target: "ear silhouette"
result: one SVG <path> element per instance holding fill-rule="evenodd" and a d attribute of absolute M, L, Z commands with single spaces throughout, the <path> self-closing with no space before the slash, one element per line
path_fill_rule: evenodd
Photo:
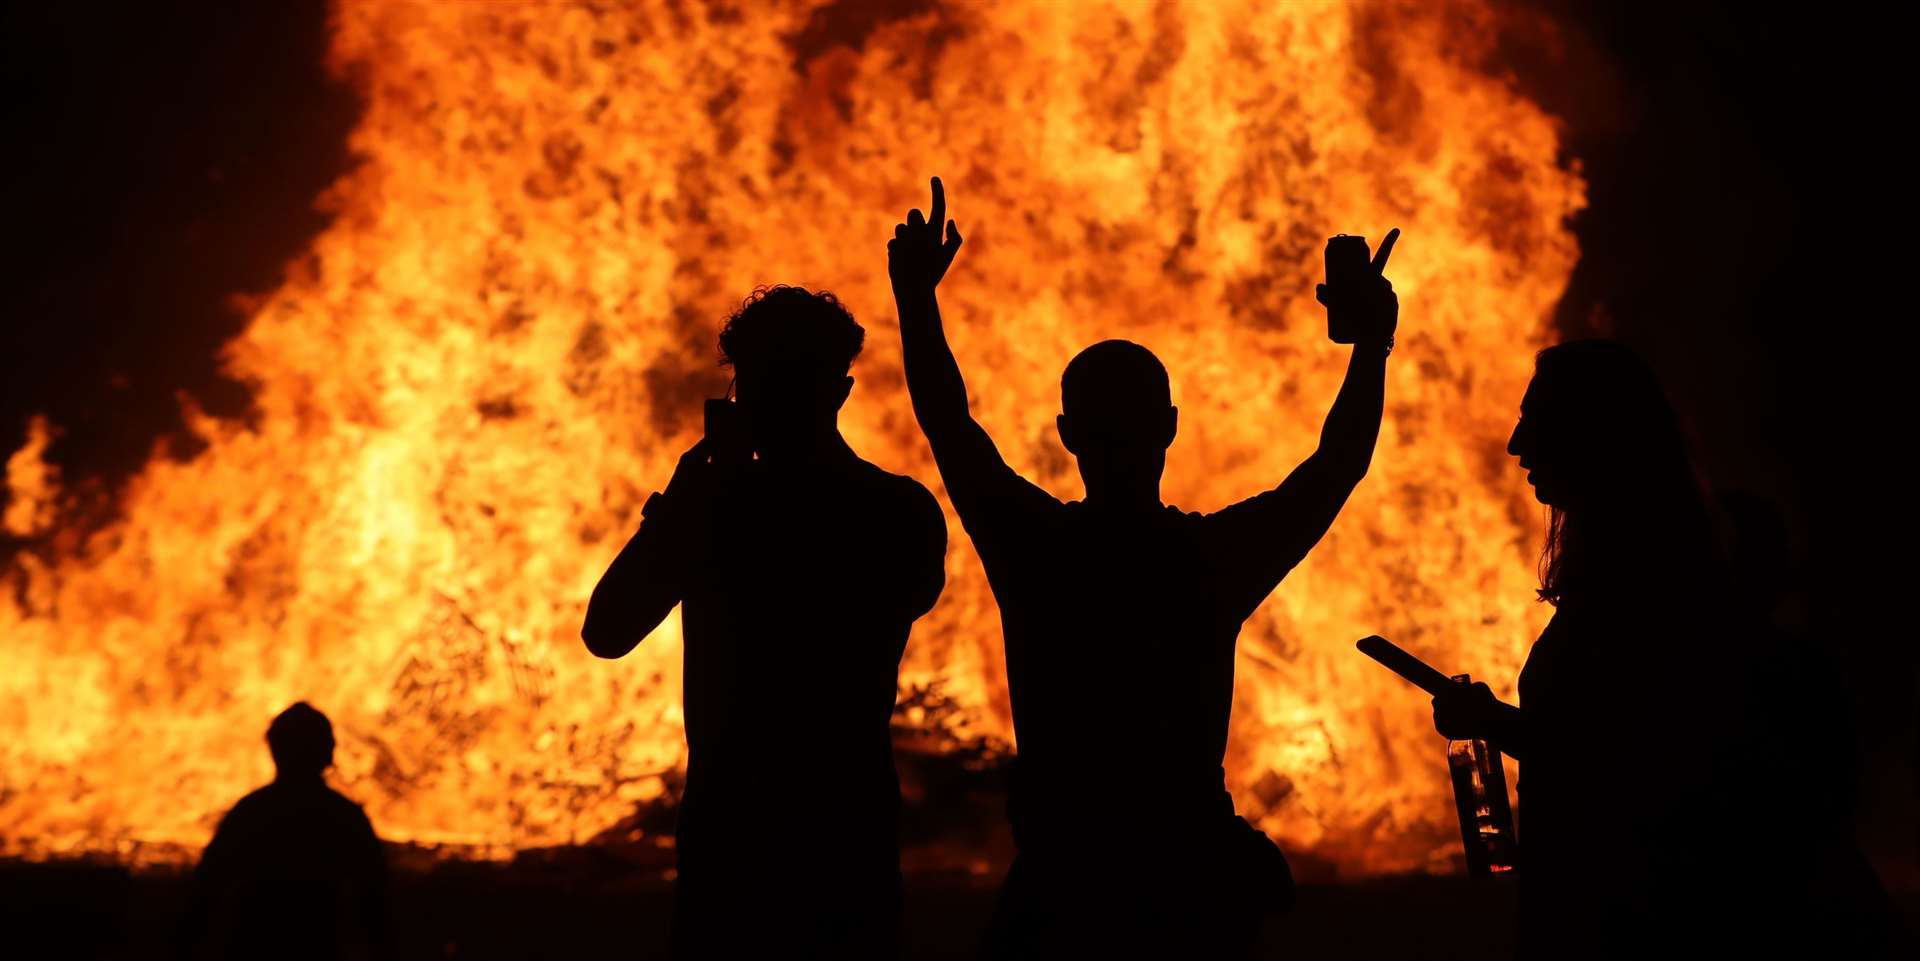
<path fill-rule="evenodd" d="M 1068 416 L 1063 413 L 1056 415 L 1056 430 L 1063 445 L 1069 453 L 1078 456 L 1080 452 L 1077 448 L 1077 439 L 1073 430 L 1073 425 Z"/>

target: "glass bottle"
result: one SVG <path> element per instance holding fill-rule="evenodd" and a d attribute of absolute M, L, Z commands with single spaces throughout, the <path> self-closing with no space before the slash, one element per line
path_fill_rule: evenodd
<path fill-rule="evenodd" d="M 1468 871 L 1471 876 L 1488 876 L 1512 871 L 1515 865 L 1516 844 L 1512 813 L 1500 754 L 1486 740 L 1449 740 L 1447 748 L 1448 762 L 1460 821 Z M 1453 682 L 1471 684 L 1470 675 L 1452 676 Z"/>

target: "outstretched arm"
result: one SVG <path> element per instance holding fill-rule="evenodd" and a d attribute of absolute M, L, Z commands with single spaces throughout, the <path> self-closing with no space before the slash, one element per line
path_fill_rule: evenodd
<path fill-rule="evenodd" d="M 1322 286 L 1317 294 L 1323 304 L 1335 297 L 1363 316 L 1362 333 L 1353 346 L 1344 381 L 1324 423 L 1319 446 L 1279 487 L 1214 514 L 1228 546 L 1227 564 L 1251 573 L 1256 606 L 1325 534 L 1370 465 L 1383 413 L 1385 369 L 1397 323 L 1397 298 L 1382 272 L 1400 232 L 1389 232 L 1372 262 L 1373 272 L 1361 289 L 1333 292 Z"/>
<path fill-rule="evenodd" d="M 1006 464 L 986 431 L 972 418 L 965 383 L 946 338 L 935 290 L 963 241 L 954 223 L 946 218 L 944 188 L 938 177 L 932 179 L 931 218 L 923 218 L 918 208 L 911 211 L 888 245 L 890 275 L 899 317 L 906 379 L 915 416 L 927 437 L 950 497 L 964 522 L 977 504 L 1002 493 L 1046 495 L 1019 477 Z"/>
<path fill-rule="evenodd" d="M 644 521 L 602 577 L 592 593 L 581 633 L 590 652 L 602 658 L 618 658 L 631 651 L 663 620 L 683 596 L 686 570 L 697 561 L 699 518 L 704 515 L 711 471 L 704 439 L 682 456 L 667 490 L 651 498 L 643 510 Z"/>

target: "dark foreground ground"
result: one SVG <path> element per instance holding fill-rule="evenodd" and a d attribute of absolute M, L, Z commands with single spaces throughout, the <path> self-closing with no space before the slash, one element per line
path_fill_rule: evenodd
<path fill-rule="evenodd" d="M 453 864 L 397 876 L 394 896 L 401 958 L 499 959 L 650 958 L 662 956 L 671 897 L 670 885 L 654 876 L 563 878 L 508 866 Z M 1404 878 L 1302 888 L 1297 909 L 1269 927 L 1266 958 L 1497 959 L 1511 957 L 1512 890 L 1508 884 L 1444 878 Z M 0 916 L 6 920 L 6 958 L 165 958 L 166 936 L 185 898 L 185 878 L 173 873 L 136 873 L 98 865 L 0 863 Z M 994 879 L 923 877 L 908 880 L 907 915 L 911 959 L 971 959 L 976 936 L 991 908 Z"/>

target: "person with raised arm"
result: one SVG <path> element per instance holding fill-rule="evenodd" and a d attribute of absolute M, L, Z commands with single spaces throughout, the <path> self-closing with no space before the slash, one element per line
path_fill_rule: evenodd
<path fill-rule="evenodd" d="M 1241 624 L 1322 537 L 1368 469 L 1382 417 L 1385 370 L 1397 320 L 1397 299 L 1382 272 L 1399 232 L 1390 233 L 1356 281 L 1319 290 L 1321 302 L 1346 310 L 1359 332 L 1317 450 L 1275 488 L 1208 515 L 1163 504 L 1159 482 L 1178 424 L 1166 370 L 1147 348 L 1120 339 L 1096 343 L 1071 360 L 1062 376 L 1058 437 L 1078 463 L 1087 497 L 1064 503 L 1010 469 L 969 408 L 967 388 L 948 343 L 936 291 L 963 242 L 935 177 L 929 218 L 913 209 L 888 246 L 911 402 L 959 518 L 978 551 L 1001 613 L 1017 748 L 1008 807 L 1017 850 L 987 935 L 987 954 L 997 957 L 1239 957 L 1252 952 L 1265 916 L 1291 901 L 1291 873 L 1274 843 L 1236 814 L 1223 782 L 1237 637 Z"/>
<path fill-rule="evenodd" d="M 932 608 L 944 585 L 945 520 L 934 497 L 917 482 L 862 460 L 840 435 L 836 418 L 855 381 L 848 374 L 865 335 L 850 313 L 829 293 L 779 285 L 755 291 L 719 334 L 721 355 L 734 370 L 738 401 L 708 401 L 706 436 L 681 458 L 669 484 L 644 505 L 642 524 L 594 589 L 581 633 L 592 654 L 623 657 L 681 605 L 687 769 L 677 828 L 677 876 L 671 950 L 675 958 L 895 958 L 899 953 L 901 900 L 897 829 L 899 789 L 890 733 L 899 664 L 914 620 Z"/>

